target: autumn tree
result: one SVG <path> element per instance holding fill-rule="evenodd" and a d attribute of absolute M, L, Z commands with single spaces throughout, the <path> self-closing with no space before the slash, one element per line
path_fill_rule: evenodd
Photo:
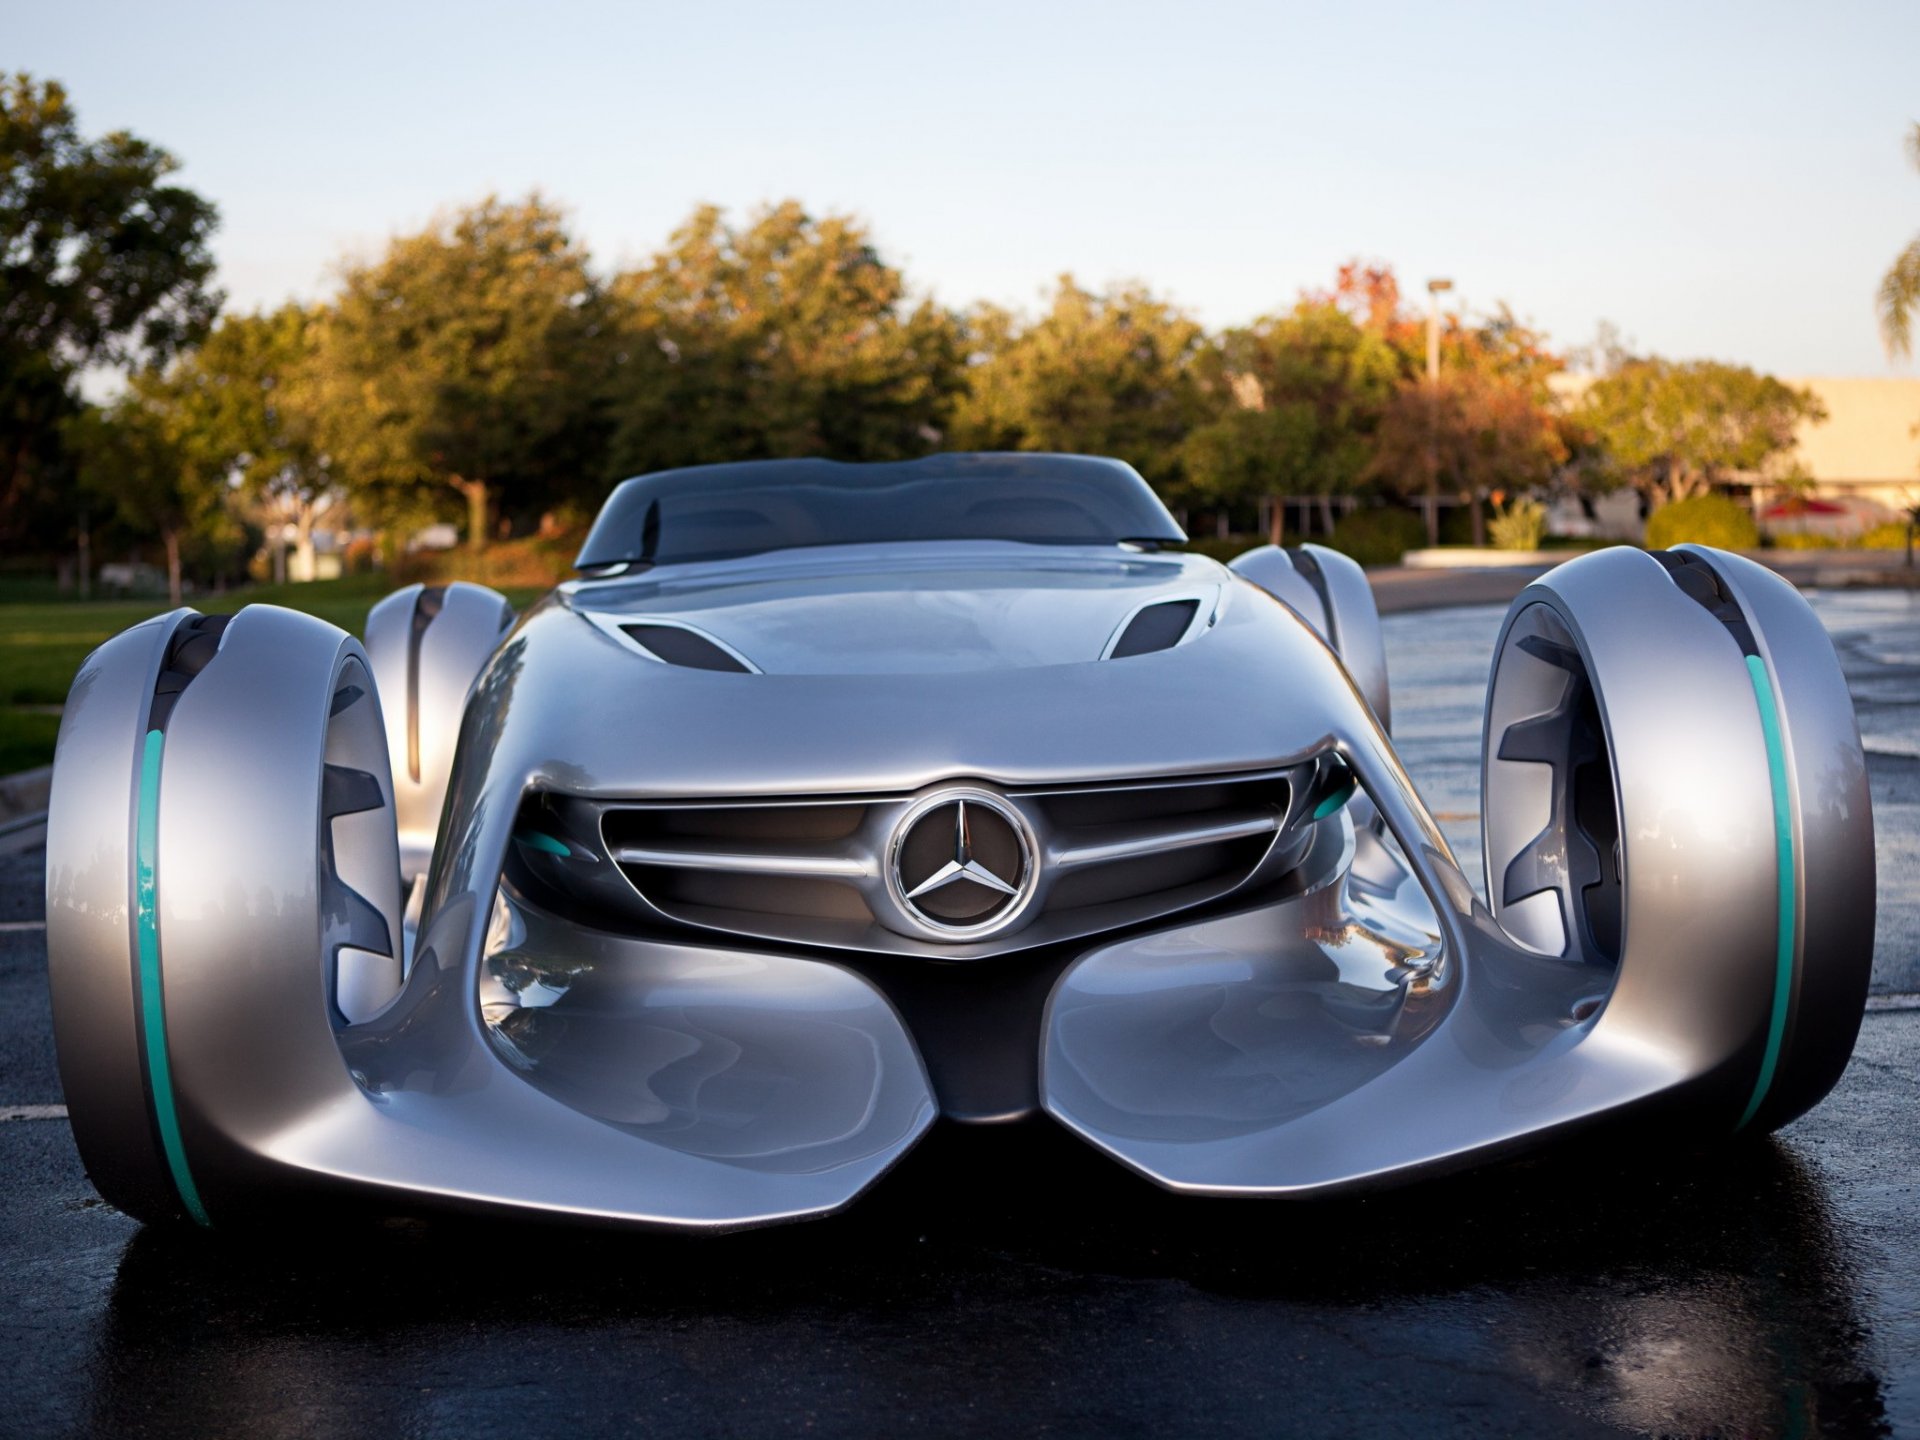
<path fill-rule="evenodd" d="M 1182 481 L 1184 443 L 1209 406 L 1195 366 L 1206 340 L 1201 324 L 1142 286 L 1129 283 L 1098 292 L 1084 289 L 1070 275 L 1061 277 L 1046 313 L 1030 322 L 996 307 L 982 306 L 968 318 L 975 357 L 954 416 L 953 437 L 959 448 L 1074 452 L 1113 456 L 1133 464 L 1151 483 L 1164 490 Z"/>
<path fill-rule="evenodd" d="M 647 264 L 612 281 L 622 353 L 610 385 L 613 428 L 608 478 L 685 464 L 789 456 L 823 456 L 848 460 L 894 460 L 925 453 L 939 442 L 960 373 L 961 354 L 954 320 L 929 301 L 912 302 L 902 272 L 882 259 L 865 227 L 848 215 L 813 216 L 791 199 L 733 225 L 717 207 L 701 206 Z"/>
<path fill-rule="evenodd" d="M 1525 385 L 1494 371 L 1474 369 L 1443 370 L 1437 382 L 1404 382 L 1396 389 L 1381 418 L 1368 474 L 1382 484 L 1406 489 L 1407 476 L 1423 476 L 1427 492 L 1464 495 L 1474 507 L 1475 544 L 1484 544 L 1482 501 L 1496 491 L 1520 492 L 1548 484 L 1569 455 L 1557 416 Z"/>
<path fill-rule="evenodd" d="M 1424 498 L 1430 541 L 1438 538 L 1437 502 L 1443 493 L 1456 495 L 1470 506 L 1475 543 L 1484 541 L 1484 499 L 1496 490 L 1533 487 L 1551 480 L 1572 440 L 1549 382 L 1566 364 L 1541 335 L 1503 304 L 1478 318 L 1456 309 L 1438 316 L 1439 383 L 1429 379 L 1426 354 L 1427 318 L 1405 305 L 1394 270 L 1382 263 L 1354 261 L 1341 267 L 1331 288 L 1303 295 L 1302 305 L 1342 313 L 1393 358 L 1393 394 L 1375 409 L 1365 431 L 1371 436 L 1359 482 L 1404 497 Z"/>
<path fill-rule="evenodd" d="M 337 475 L 391 513 L 414 509 L 438 487 L 452 488 L 466 503 L 468 544 L 482 547 L 496 506 L 537 507 L 577 486 L 600 450 L 598 398 L 608 357 L 605 298 L 560 212 L 536 196 L 515 203 L 491 198 L 390 243 L 379 260 L 347 267 L 340 292 L 317 326 L 311 397 L 317 440 Z"/>
<path fill-rule="evenodd" d="M 209 239 L 218 222 L 214 205 L 184 187 L 166 183 L 179 163 L 163 149 L 121 130 L 98 138 L 83 137 L 63 86 L 22 74 L 0 77 L 0 536 L 20 530 L 31 495 L 47 503 L 51 478 L 62 471 L 64 423 L 78 414 L 77 377 L 87 368 L 155 365 L 203 334 L 218 308 Z"/>
<path fill-rule="evenodd" d="M 1646 358 L 1628 362 L 1597 381 L 1585 392 L 1575 417 L 1593 432 L 1615 475 L 1640 489 L 1654 507 L 1703 493 L 1734 477 L 1776 473 L 1791 454 L 1797 424 L 1825 419 L 1825 411 L 1813 395 L 1746 367 L 1710 361 L 1675 362 Z"/>

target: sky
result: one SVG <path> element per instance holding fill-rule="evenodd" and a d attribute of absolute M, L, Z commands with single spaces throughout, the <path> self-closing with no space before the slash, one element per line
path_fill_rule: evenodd
<path fill-rule="evenodd" d="M 453 205 L 537 189 L 562 204 L 603 268 L 642 262 L 701 201 L 744 212 L 779 197 L 861 217 L 916 290 L 957 306 L 982 298 L 1032 310 L 1061 272 L 1093 285 L 1138 278 L 1218 327 L 1282 309 L 1354 257 L 1391 263 L 1409 292 L 1445 275 L 1473 313 L 1504 303 L 1567 347 L 1589 342 L 1604 319 L 1640 353 L 1733 360 L 1792 376 L 1920 374 L 1883 354 L 1871 305 L 1879 275 L 1920 228 L 1920 180 L 1901 143 L 1920 111 L 1920 3 L 1547 4 L 957 3 L 415 3 L 241 4 L 0 0 L 0 67 L 63 81 L 89 134 L 125 127 L 178 155 L 182 180 L 219 204 L 221 283 L 240 307 L 326 295 L 343 255 L 364 258 Z"/>

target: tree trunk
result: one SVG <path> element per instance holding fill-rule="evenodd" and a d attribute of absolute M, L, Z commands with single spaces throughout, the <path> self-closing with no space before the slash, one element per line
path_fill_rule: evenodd
<path fill-rule="evenodd" d="M 1470 497 L 1471 515 L 1472 543 L 1476 548 L 1484 548 L 1487 542 L 1486 521 L 1484 513 L 1482 492 L 1475 488 Z"/>
<path fill-rule="evenodd" d="M 170 529 L 163 532 L 166 554 L 170 605 L 175 609 L 182 605 L 182 586 L 179 535 L 178 529 Z"/>
<path fill-rule="evenodd" d="M 1270 544 L 1276 547 L 1283 546 L 1285 538 L 1285 497 L 1277 494 L 1269 497 L 1269 520 L 1268 539 Z"/>
<path fill-rule="evenodd" d="M 1422 499 L 1428 547 L 1433 548 L 1439 546 L 1439 535 L 1437 477 L 1430 477 L 1428 488 Z"/>
<path fill-rule="evenodd" d="M 1323 492 L 1318 495 L 1318 506 L 1323 525 L 1323 536 L 1331 536 L 1335 524 L 1332 512 L 1331 497 L 1329 493 Z"/>
<path fill-rule="evenodd" d="M 78 533 L 78 561 L 79 565 L 78 588 L 78 599 L 85 601 L 91 598 L 90 520 L 88 516 L 83 512 L 80 518 Z"/>
<path fill-rule="evenodd" d="M 468 547 L 477 552 L 485 547 L 487 538 L 488 486 L 484 480 L 472 480 L 456 476 L 448 482 L 466 498 L 468 509 Z"/>

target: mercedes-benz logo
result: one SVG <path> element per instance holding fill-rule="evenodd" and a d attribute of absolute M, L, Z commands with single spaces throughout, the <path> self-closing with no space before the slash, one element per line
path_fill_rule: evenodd
<path fill-rule="evenodd" d="M 1035 888 L 1033 836 L 1024 818 L 1010 803 L 990 791 L 970 789 L 946 789 L 921 799 L 901 818 L 893 834 L 887 880 L 895 902 L 918 926 L 942 939 L 978 938 L 1008 926 L 1022 913 Z"/>

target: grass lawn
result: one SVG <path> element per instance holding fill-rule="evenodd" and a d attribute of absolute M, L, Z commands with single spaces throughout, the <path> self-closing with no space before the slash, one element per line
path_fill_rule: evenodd
<path fill-rule="evenodd" d="M 90 651 L 119 631 L 168 608 L 164 599 L 84 602 L 53 599 L 0 601 L 0 775 L 51 763 L 59 721 L 58 708 L 63 702 L 75 671 Z M 314 614 L 359 635 L 369 608 L 394 587 L 385 576 L 371 575 L 300 585 L 268 586 L 190 597 L 193 607 L 212 613 L 229 613 L 248 603 L 272 603 Z M 508 589 L 505 593 L 515 606 L 525 606 L 540 591 Z"/>

